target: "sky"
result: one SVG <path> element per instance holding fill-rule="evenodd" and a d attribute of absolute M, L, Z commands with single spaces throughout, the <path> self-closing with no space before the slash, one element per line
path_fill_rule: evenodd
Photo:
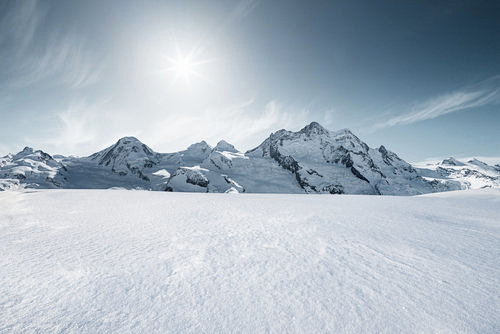
<path fill-rule="evenodd" d="M 283 128 L 295 131 L 314 120 L 331 130 L 348 128 L 372 147 L 385 146 L 410 162 L 436 157 L 500 156 L 500 1 L 371 1 L 349 0 L 319 1 L 124 1 L 74 1 L 0 0 L 0 155 L 19 151 L 26 145 L 54 154 L 85 156 L 107 147 L 123 136 L 135 136 L 159 153 L 183 150 L 192 143 L 205 140 L 213 146 L 222 138 L 244 152 L 260 144 L 270 133 Z"/>

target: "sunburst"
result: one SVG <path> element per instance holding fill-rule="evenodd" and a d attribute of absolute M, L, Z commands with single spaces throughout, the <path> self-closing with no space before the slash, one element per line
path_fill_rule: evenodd
<path fill-rule="evenodd" d="M 169 65 L 161 71 L 164 72 L 170 72 L 174 74 L 172 84 L 180 80 L 188 84 L 192 81 L 193 77 L 203 77 L 203 76 L 200 70 L 202 65 L 206 64 L 212 61 L 207 59 L 197 59 L 195 55 L 197 54 L 193 51 L 185 55 L 177 46 L 176 49 L 176 53 L 175 57 L 165 57 Z"/>

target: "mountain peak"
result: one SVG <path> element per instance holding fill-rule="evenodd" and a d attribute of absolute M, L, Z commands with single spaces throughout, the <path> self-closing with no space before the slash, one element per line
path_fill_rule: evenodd
<path fill-rule="evenodd" d="M 441 163 L 441 164 L 446 165 L 458 166 L 462 166 L 465 164 L 452 157 L 451 157 L 447 159 L 444 159 Z"/>
<path fill-rule="evenodd" d="M 468 161 L 468 163 L 469 163 L 480 166 L 487 166 L 487 164 L 481 161 L 476 158 L 474 158 Z"/>
<path fill-rule="evenodd" d="M 187 149 L 187 151 L 197 150 L 195 151 L 201 150 L 206 151 L 204 150 L 211 149 L 210 145 L 204 140 L 201 141 L 193 144 L 191 144 Z"/>
<path fill-rule="evenodd" d="M 156 162 L 155 152 L 150 148 L 135 137 L 128 136 L 121 138 L 113 145 L 103 150 L 93 154 L 89 157 L 93 160 L 97 160 L 99 165 L 110 166 L 113 171 L 118 173 L 121 175 L 126 175 L 130 170 L 135 174 L 141 170 L 142 168 L 154 165 Z"/>
<path fill-rule="evenodd" d="M 237 152 L 237 149 L 231 144 L 224 140 L 220 140 L 215 147 L 214 150 L 219 151 Z"/>
<path fill-rule="evenodd" d="M 317 122 L 313 121 L 300 130 L 299 132 L 307 134 L 323 134 L 328 133 L 328 130 L 326 129 Z"/>
<path fill-rule="evenodd" d="M 142 144 L 142 142 L 138 139 L 136 137 L 130 136 L 120 138 L 117 142 L 117 144 L 125 145 L 132 144 Z"/>
<path fill-rule="evenodd" d="M 202 140 L 201 142 L 195 143 L 190 145 L 186 150 L 182 151 L 182 153 L 185 160 L 187 158 L 192 160 L 193 161 L 202 161 L 206 158 L 207 158 L 210 153 L 212 150 L 212 148 L 206 141 Z"/>
<path fill-rule="evenodd" d="M 34 152 L 33 148 L 26 146 L 23 150 L 14 155 L 14 159 L 16 159 L 21 158 L 34 153 Z"/>
<path fill-rule="evenodd" d="M 46 153 L 41 150 L 36 150 L 36 152 L 33 148 L 29 147 L 25 147 L 23 150 L 16 154 L 11 157 L 15 160 L 19 159 L 23 159 L 28 158 L 32 160 L 44 162 L 51 160 L 53 160 L 52 156 L 50 154 Z"/>

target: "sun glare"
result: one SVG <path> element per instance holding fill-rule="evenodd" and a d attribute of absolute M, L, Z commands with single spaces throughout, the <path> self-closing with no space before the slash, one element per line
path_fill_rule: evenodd
<path fill-rule="evenodd" d="M 203 77 L 200 71 L 201 65 L 211 62 L 208 60 L 201 60 L 197 59 L 193 56 L 194 52 L 187 54 L 183 54 L 178 48 L 175 57 L 166 57 L 167 63 L 168 63 L 167 67 L 162 70 L 162 72 L 168 72 L 173 73 L 172 84 L 177 82 L 181 80 L 189 85 L 194 77 Z"/>
<path fill-rule="evenodd" d="M 196 71 L 197 63 L 193 62 L 189 57 L 178 57 L 174 59 L 170 59 L 171 66 L 170 69 L 175 75 L 175 80 L 180 79 L 184 80 L 188 83 L 193 76 L 199 76 L 200 74 Z"/>

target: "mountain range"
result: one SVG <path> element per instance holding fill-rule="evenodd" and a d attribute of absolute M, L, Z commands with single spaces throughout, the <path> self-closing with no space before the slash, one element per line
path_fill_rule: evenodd
<path fill-rule="evenodd" d="M 313 193 L 391 195 L 412 195 L 453 190 L 489 187 L 500 187 L 500 165 L 491 166 L 476 159 L 461 161 L 451 158 L 432 164 L 413 166 L 382 146 L 372 149 L 349 130 L 329 131 L 315 121 L 296 132 L 281 130 L 273 133 L 258 146 L 243 153 L 222 139 L 214 148 L 204 141 L 192 145 L 183 151 L 171 153 L 158 153 L 134 137 L 123 137 L 112 146 L 86 157 L 52 156 L 45 152 L 27 147 L 20 152 L 0 158 L 0 190 L 26 188 L 104 189 L 111 188 L 141 189 L 163 191 L 258 193 Z"/>

